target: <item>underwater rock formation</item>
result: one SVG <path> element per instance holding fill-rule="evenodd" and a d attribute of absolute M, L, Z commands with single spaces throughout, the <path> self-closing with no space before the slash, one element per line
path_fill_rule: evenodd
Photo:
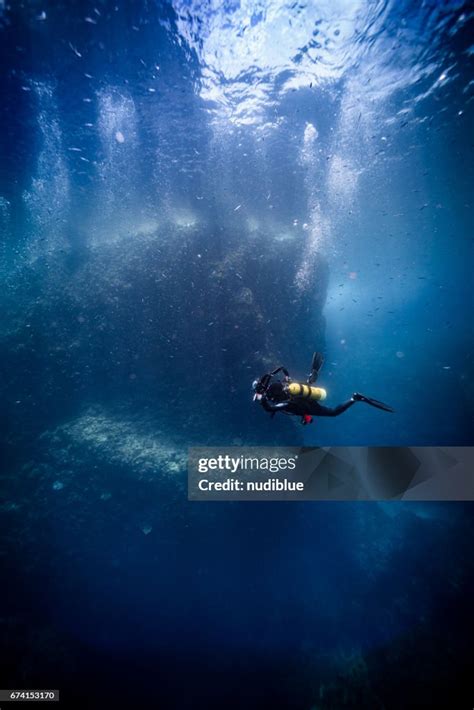
<path fill-rule="evenodd" d="M 184 432 L 198 443 L 209 443 L 211 431 L 215 441 L 258 440 L 266 426 L 263 416 L 245 421 L 236 413 L 247 400 L 251 409 L 250 384 L 254 377 L 283 362 L 300 377 L 307 371 L 312 351 L 323 344 L 324 328 L 322 309 L 325 301 L 328 273 L 322 257 L 316 262 L 310 286 L 302 296 L 293 286 L 302 250 L 292 241 L 275 241 L 269 233 L 255 231 L 244 240 L 237 230 L 207 227 L 181 228 L 166 222 L 161 227 L 136 233 L 126 232 L 78 251 L 66 246 L 41 253 L 7 279 L 10 317 L 2 336 L 2 357 L 9 370 L 9 377 L 2 382 L 2 401 L 7 403 L 8 428 L 18 433 L 24 420 L 50 426 L 62 418 L 80 414 L 85 404 L 112 400 L 160 412 L 165 430 Z M 288 431 L 294 442 L 295 429 L 289 425 Z M 276 282 L 275 273 L 283 274 Z"/>

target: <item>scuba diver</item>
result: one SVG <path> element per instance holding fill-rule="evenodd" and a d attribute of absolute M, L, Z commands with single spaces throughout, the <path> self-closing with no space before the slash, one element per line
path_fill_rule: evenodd
<path fill-rule="evenodd" d="M 322 388 L 312 386 L 316 381 L 324 361 L 322 354 L 315 351 L 313 357 L 311 371 L 305 384 L 293 382 L 287 369 L 281 366 L 254 381 L 252 386 L 255 393 L 253 400 L 260 403 L 263 408 L 273 416 L 278 412 L 301 417 L 302 424 L 307 425 L 313 421 L 313 416 L 328 416 L 332 417 L 340 415 L 357 402 L 364 402 L 383 411 L 394 412 L 391 407 L 377 400 L 355 392 L 349 400 L 333 408 L 322 405 L 318 402 L 326 398 L 326 391 Z M 283 372 L 283 379 L 275 379 L 279 372 Z"/>

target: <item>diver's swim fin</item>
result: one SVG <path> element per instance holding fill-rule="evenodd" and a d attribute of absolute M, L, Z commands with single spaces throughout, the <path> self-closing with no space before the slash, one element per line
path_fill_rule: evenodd
<path fill-rule="evenodd" d="M 359 401 L 363 402 L 387 412 L 393 413 L 396 411 L 392 407 L 380 401 L 363 395 L 358 393 L 354 393 L 353 397 L 355 401 Z"/>
<path fill-rule="evenodd" d="M 318 352 L 314 352 L 311 365 L 311 370 L 306 383 L 311 384 L 315 382 L 322 367 L 324 362 L 324 359 L 322 354 Z"/>

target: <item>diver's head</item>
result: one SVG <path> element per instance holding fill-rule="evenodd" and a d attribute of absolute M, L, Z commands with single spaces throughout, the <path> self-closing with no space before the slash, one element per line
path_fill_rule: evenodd
<path fill-rule="evenodd" d="M 255 379 L 252 383 L 252 389 L 254 393 L 253 401 L 260 401 L 262 398 L 266 390 L 266 386 L 264 381 L 264 377 L 259 379 Z"/>
<path fill-rule="evenodd" d="M 259 378 L 261 379 L 255 379 L 252 384 L 252 388 L 255 393 L 260 395 L 264 393 L 266 389 L 266 385 L 263 380 L 265 379 L 263 378 Z"/>

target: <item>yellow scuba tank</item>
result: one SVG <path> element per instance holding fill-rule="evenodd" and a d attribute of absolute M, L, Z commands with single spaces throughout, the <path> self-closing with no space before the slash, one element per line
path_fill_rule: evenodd
<path fill-rule="evenodd" d="M 325 389 L 308 385 L 309 384 L 303 384 L 292 382 L 287 384 L 285 389 L 291 397 L 296 397 L 320 401 L 326 399 L 327 394 Z"/>

